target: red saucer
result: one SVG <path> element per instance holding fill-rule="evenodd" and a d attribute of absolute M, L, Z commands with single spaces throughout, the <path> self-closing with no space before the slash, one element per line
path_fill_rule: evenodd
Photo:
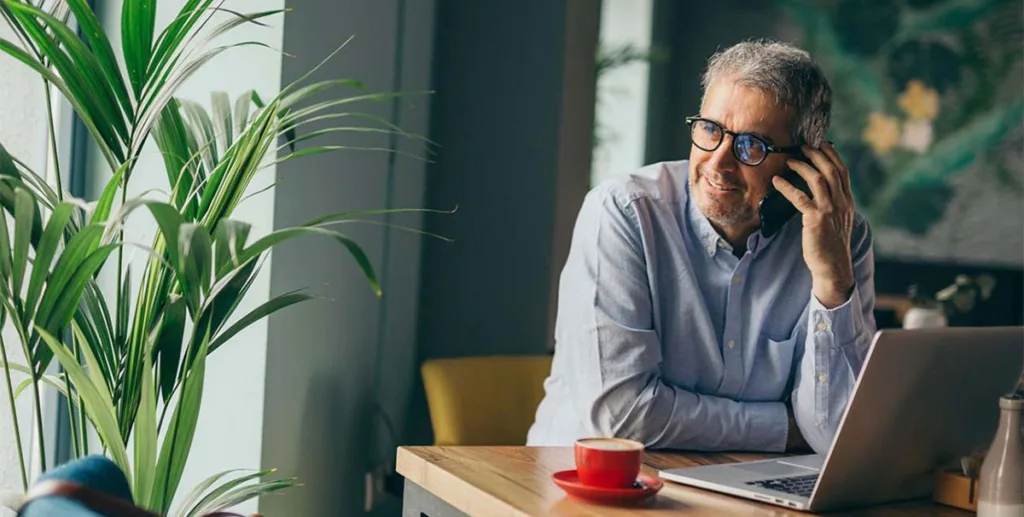
<path fill-rule="evenodd" d="M 577 471 L 573 469 L 553 473 L 552 480 L 572 498 L 592 502 L 616 504 L 632 504 L 641 502 L 657 493 L 664 485 L 661 480 L 643 473 L 639 474 L 637 481 L 638 485 L 633 488 L 602 488 L 585 485 L 580 482 Z"/>

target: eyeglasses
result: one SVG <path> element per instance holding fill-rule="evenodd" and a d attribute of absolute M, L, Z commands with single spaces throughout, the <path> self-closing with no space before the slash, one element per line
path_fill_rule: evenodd
<path fill-rule="evenodd" d="M 726 129 L 716 122 L 696 116 L 692 116 L 685 119 L 690 128 L 691 140 L 699 149 L 710 152 L 715 151 L 721 144 L 726 134 L 733 136 L 732 151 L 735 157 L 741 162 L 750 166 L 756 166 L 762 163 L 770 153 L 781 153 L 792 154 L 800 151 L 801 146 L 777 147 L 769 144 L 758 136 L 750 133 L 738 133 Z"/>

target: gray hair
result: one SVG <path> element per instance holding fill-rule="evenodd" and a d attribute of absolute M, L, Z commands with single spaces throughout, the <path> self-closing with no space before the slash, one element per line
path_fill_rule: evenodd
<path fill-rule="evenodd" d="M 818 148 L 825 142 L 825 135 L 830 123 L 832 99 L 832 91 L 827 78 L 807 52 L 789 44 L 766 40 L 742 42 L 714 54 L 710 59 L 702 83 L 704 95 L 715 80 L 724 77 L 729 77 L 746 86 L 752 87 L 767 93 L 774 93 L 776 102 L 793 110 L 795 124 L 791 124 L 791 134 L 796 144 L 804 143 Z"/>

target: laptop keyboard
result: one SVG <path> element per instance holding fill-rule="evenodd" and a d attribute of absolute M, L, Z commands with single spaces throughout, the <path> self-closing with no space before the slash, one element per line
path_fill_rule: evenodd
<path fill-rule="evenodd" d="M 804 497 L 809 497 L 814 487 L 818 474 L 808 475 L 747 482 L 746 484 L 763 488 L 796 495 Z"/>

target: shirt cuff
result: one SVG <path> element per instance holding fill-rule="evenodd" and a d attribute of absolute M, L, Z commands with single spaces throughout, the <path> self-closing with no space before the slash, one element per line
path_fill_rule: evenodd
<path fill-rule="evenodd" d="M 850 297 L 846 302 L 832 309 L 826 308 L 812 293 L 810 307 L 810 316 L 812 324 L 811 333 L 827 332 L 835 336 L 834 343 L 840 346 L 855 342 L 856 330 L 856 323 L 855 319 L 859 312 L 861 304 L 859 298 L 858 289 L 854 288 Z"/>
<path fill-rule="evenodd" d="M 750 420 L 748 428 L 750 432 L 747 438 L 748 450 L 754 451 L 777 452 L 785 452 L 788 434 L 788 415 L 784 403 L 778 402 L 750 402 L 747 409 Z"/>

